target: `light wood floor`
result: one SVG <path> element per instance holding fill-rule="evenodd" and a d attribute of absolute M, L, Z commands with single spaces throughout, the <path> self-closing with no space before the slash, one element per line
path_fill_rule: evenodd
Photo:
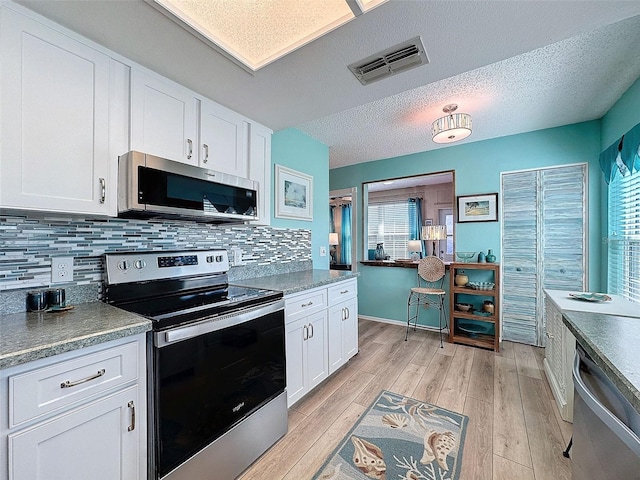
<path fill-rule="evenodd" d="M 410 332 L 409 341 L 404 341 L 405 327 L 360 320 L 360 352 L 339 371 L 289 410 L 289 432 L 241 476 L 241 480 L 302 480 L 311 478 L 339 442 L 383 388 L 470 416 L 462 462 L 461 480 L 571 480 L 571 462 L 561 454 L 571 436 L 571 425 L 561 420 L 542 368 L 544 349 L 504 341 L 498 354 L 482 349 L 445 343 L 443 349 L 439 348 L 438 334 L 419 330 Z"/>

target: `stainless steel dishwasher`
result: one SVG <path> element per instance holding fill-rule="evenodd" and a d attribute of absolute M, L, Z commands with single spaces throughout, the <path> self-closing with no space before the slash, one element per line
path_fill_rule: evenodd
<path fill-rule="evenodd" d="M 584 350 L 578 344 L 575 358 L 573 373 L 575 393 L 574 406 L 573 448 L 571 453 L 572 463 L 572 480 L 640 480 L 640 415 Z"/>

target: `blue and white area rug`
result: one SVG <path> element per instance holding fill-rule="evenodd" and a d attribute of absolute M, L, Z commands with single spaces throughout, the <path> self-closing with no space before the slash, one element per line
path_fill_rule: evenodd
<path fill-rule="evenodd" d="M 383 391 L 340 443 L 313 479 L 322 480 L 458 480 L 460 472 L 463 447 L 468 420 L 467 416 L 387 391 Z"/>

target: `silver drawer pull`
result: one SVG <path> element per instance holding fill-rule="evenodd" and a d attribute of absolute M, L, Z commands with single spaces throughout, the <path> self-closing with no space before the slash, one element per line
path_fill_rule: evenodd
<path fill-rule="evenodd" d="M 302 308 L 307 307 L 313 305 L 313 303 L 311 300 L 310 302 L 301 304 L 301 307 L 304 307 Z"/>
<path fill-rule="evenodd" d="M 345 294 L 349 292 L 349 290 L 343 290 L 345 291 L 340 291 L 340 294 Z"/>
<path fill-rule="evenodd" d="M 68 388 L 76 386 L 90 381 L 105 375 L 105 369 L 100 369 L 96 374 L 80 380 L 74 381 L 73 382 L 68 380 L 65 382 L 61 383 L 61 388 Z"/>
<path fill-rule="evenodd" d="M 128 408 L 132 409 L 131 423 L 129 427 L 128 426 L 128 431 L 133 431 L 135 428 L 136 416 L 135 409 L 135 405 L 133 401 L 129 401 L 127 407 L 128 405 Z"/>
<path fill-rule="evenodd" d="M 99 202 L 102 204 L 104 204 L 106 200 L 106 183 L 105 178 L 99 178 L 100 190 L 101 190 Z"/>

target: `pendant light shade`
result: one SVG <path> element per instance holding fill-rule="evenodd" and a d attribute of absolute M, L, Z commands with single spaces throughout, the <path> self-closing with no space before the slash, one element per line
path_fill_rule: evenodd
<path fill-rule="evenodd" d="M 464 113 L 453 113 L 458 108 L 456 104 L 445 105 L 443 110 L 447 115 L 435 120 L 432 125 L 432 138 L 435 143 L 450 143 L 461 140 L 469 136 L 472 132 L 472 124 L 471 115 Z"/>

